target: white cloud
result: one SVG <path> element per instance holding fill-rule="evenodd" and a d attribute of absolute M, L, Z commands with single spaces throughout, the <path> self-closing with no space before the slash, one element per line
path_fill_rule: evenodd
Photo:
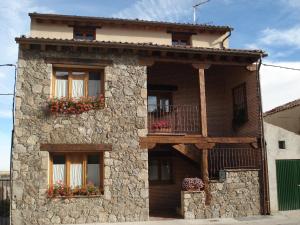
<path fill-rule="evenodd" d="M 293 8 L 298 7 L 300 8 L 300 1 L 298 0 L 282 0 L 282 3 Z"/>
<path fill-rule="evenodd" d="M 18 47 L 14 39 L 22 34 L 27 34 L 30 29 L 28 12 L 32 12 L 36 11 L 41 12 L 53 12 L 46 8 L 40 7 L 41 1 L 35 0 L 14 0 L 6 1 L 2 0 L 0 3 L 0 51 L 0 64 L 13 63 L 17 63 L 17 57 Z M 0 132 L 0 170 L 9 170 L 10 148 L 10 131 L 8 126 L 1 124 L 1 128 L 7 132 Z M 0 93 L 13 93 L 14 73 L 14 68 L 0 67 Z M 11 119 L 12 97 L 8 96 L 0 96 L 0 117 L 6 124 L 10 124 Z"/>
<path fill-rule="evenodd" d="M 192 6 L 195 0 L 137 0 L 134 4 L 127 8 L 126 8 L 113 16 L 115 17 L 128 18 L 135 19 L 135 18 L 148 20 L 167 21 L 178 21 L 182 20 L 185 16 L 190 15 L 192 16 Z"/>
<path fill-rule="evenodd" d="M 6 133 L 0 132 L 0 150 L 1 160 L 0 167 L 0 171 L 9 171 L 10 159 L 11 141 L 10 134 L 12 133 L 8 132 Z"/>
<path fill-rule="evenodd" d="M 259 39 L 259 43 L 261 44 L 277 46 L 293 46 L 297 48 L 300 48 L 300 34 L 299 36 L 300 30 L 300 25 L 294 27 L 286 29 L 274 29 L 268 28 L 262 31 L 262 35 Z"/>
<path fill-rule="evenodd" d="M 300 71 L 294 71 L 290 70 L 271 67 L 262 66 L 261 71 L 262 101 L 263 99 L 263 110 L 266 111 L 278 106 L 296 99 L 300 98 L 300 90 L 299 86 L 300 82 Z M 300 69 L 300 62 L 264 62 L 267 64 L 274 64 L 287 67 L 298 68 Z"/>

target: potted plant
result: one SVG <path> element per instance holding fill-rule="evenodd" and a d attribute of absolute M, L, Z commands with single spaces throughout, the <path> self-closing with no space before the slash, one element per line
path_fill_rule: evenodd
<path fill-rule="evenodd" d="M 159 120 L 154 122 L 153 122 L 151 126 L 152 131 L 157 132 L 166 133 L 170 133 L 171 131 L 171 127 L 169 121 L 165 120 Z"/>
<path fill-rule="evenodd" d="M 199 178 L 195 177 L 196 178 L 184 178 L 183 182 L 182 183 L 182 190 L 185 191 L 202 191 L 204 189 L 204 185 L 203 181 Z"/>

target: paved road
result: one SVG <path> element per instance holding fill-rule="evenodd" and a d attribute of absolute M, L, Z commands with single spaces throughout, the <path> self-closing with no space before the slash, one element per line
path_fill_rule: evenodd
<path fill-rule="evenodd" d="M 116 223 L 112 223 L 90 224 L 91 225 L 247 225 L 276 225 L 300 225 L 300 210 L 296 211 L 280 212 L 270 216 L 259 216 L 247 217 L 235 219 L 231 218 L 213 219 L 194 220 L 172 219 L 167 219 L 151 218 L 150 221 L 142 222 L 136 222 Z"/>

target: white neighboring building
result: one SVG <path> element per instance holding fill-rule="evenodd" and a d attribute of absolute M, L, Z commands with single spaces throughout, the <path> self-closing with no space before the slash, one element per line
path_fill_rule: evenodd
<path fill-rule="evenodd" d="M 300 172 L 300 137 L 299 133 L 300 129 L 300 99 L 276 108 L 265 113 L 264 118 L 264 125 L 266 145 L 268 157 L 269 188 L 270 194 L 270 202 L 271 212 L 282 210 L 300 209 Z M 276 167 L 280 159 L 281 167 L 280 172 L 276 172 Z M 278 187 L 280 183 L 283 184 L 284 188 L 285 189 Z M 290 165 L 292 165 L 293 169 L 289 169 Z M 286 166 L 286 172 L 284 167 L 282 165 Z M 298 194 L 294 194 L 294 192 L 298 192 Z"/>

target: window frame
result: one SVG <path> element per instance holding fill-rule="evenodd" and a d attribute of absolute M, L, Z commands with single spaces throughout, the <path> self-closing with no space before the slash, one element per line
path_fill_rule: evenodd
<path fill-rule="evenodd" d="M 162 91 L 149 91 L 147 98 L 147 112 L 150 113 L 157 114 L 155 113 L 161 112 L 166 113 L 170 113 L 172 110 L 173 100 L 173 96 L 172 92 Z M 155 96 L 156 98 L 156 110 L 151 112 L 148 111 L 149 106 L 148 102 L 148 98 L 151 96 Z M 160 105 L 160 100 L 163 99 L 169 99 L 169 110 L 168 112 L 164 111 Z"/>
<path fill-rule="evenodd" d="M 247 92 L 247 87 L 246 82 L 244 82 L 232 88 L 232 117 L 233 125 L 234 127 L 241 126 L 247 122 L 248 122 L 249 118 L 248 111 Z M 238 92 L 240 88 L 241 89 L 242 89 L 241 93 L 244 95 L 242 96 L 244 108 L 243 109 L 245 113 L 245 117 L 242 121 L 238 121 L 237 115 L 236 111 L 239 110 L 239 105 L 242 105 L 236 103 L 236 92 Z"/>
<path fill-rule="evenodd" d="M 53 67 L 52 78 L 52 92 L 51 94 L 52 98 L 56 98 L 56 83 L 57 77 L 56 72 L 59 71 L 67 72 L 69 74 L 67 75 L 68 85 L 67 95 L 65 98 L 69 99 L 72 98 L 72 80 L 83 80 L 84 82 L 84 96 L 82 96 L 86 98 L 89 97 L 88 94 L 88 90 L 89 72 L 99 72 L 100 74 L 100 81 L 99 79 L 100 85 L 100 95 L 95 97 L 100 97 L 101 94 L 103 97 L 105 92 L 104 90 L 105 86 L 105 82 L 104 69 L 102 68 L 86 68 L 66 67 Z M 72 72 L 81 72 L 85 73 L 84 75 L 76 76 L 72 75 Z"/>
<path fill-rule="evenodd" d="M 278 143 L 278 148 L 281 150 L 285 150 L 286 148 L 286 141 L 284 140 L 279 140 Z"/>
<path fill-rule="evenodd" d="M 165 155 L 157 155 L 153 156 L 149 156 L 149 165 L 151 160 L 158 160 L 158 179 L 156 180 L 150 180 L 150 175 L 149 178 L 149 184 L 154 185 L 167 185 L 174 184 L 174 180 L 173 165 L 172 156 L 168 155 L 164 156 Z M 170 166 L 170 179 L 168 180 L 162 180 L 161 178 L 162 172 L 161 167 L 162 169 L 162 162 L 164 161 L 168 161 Z M 150 164 L 149 167 L 148 165 L 150 174 Z"/>
<path fill-rule="evenodd" d="M 95 27 L 83 26 L 74 26 L 73 29 L 73 39 L 76 40 L 88 40 L 92 41 L 89 39 L 85 37 L 87 37 L 87 33 L 89 33 L 89 32 L 93 34 L 93 39 L 91 40 L 96 40 L 96 29 Z M 81 35 L 85 38 L 76 38 L 76 32 L 82 32 L 83 35 Z"/>
<path fill-rule="evenodd" d="M 91 155 L 99 155 L 99 178 L 100 184 L 99 188 L 102 194 L 104 186 L 103 184 L 104 180 L 104 156 L 103 152 L 96 152 L 98 153 L 92 152 L 77 153 L 72 152 L 64 153 L 59 152 L 49 153 L 49 185 L 52 186 L 54 185 L 53 180 L 53 157 L 57 155 L 63 155 L 65 158 L 65 180 L 64 184 L 68 187 L 70 187 L 70 166 L 72 162 L 82 162 L 82 186 L 84 189 L 87 185 L 87 172 L 88 156 Z M 73 158 L 78 159 L 78 161 L 74 160 L 71 159 Z"/>
<path fill-rule="evenodd" d="M 174 32 L 172 34 L 172 45 L 175 46 L 179 45 L 180 46 L 191 46 L 191 42 L 192 36 L 190 33 Z M 182 41 L 186 41 L 186 43 L 184 42 L 180 42 Z"/>

